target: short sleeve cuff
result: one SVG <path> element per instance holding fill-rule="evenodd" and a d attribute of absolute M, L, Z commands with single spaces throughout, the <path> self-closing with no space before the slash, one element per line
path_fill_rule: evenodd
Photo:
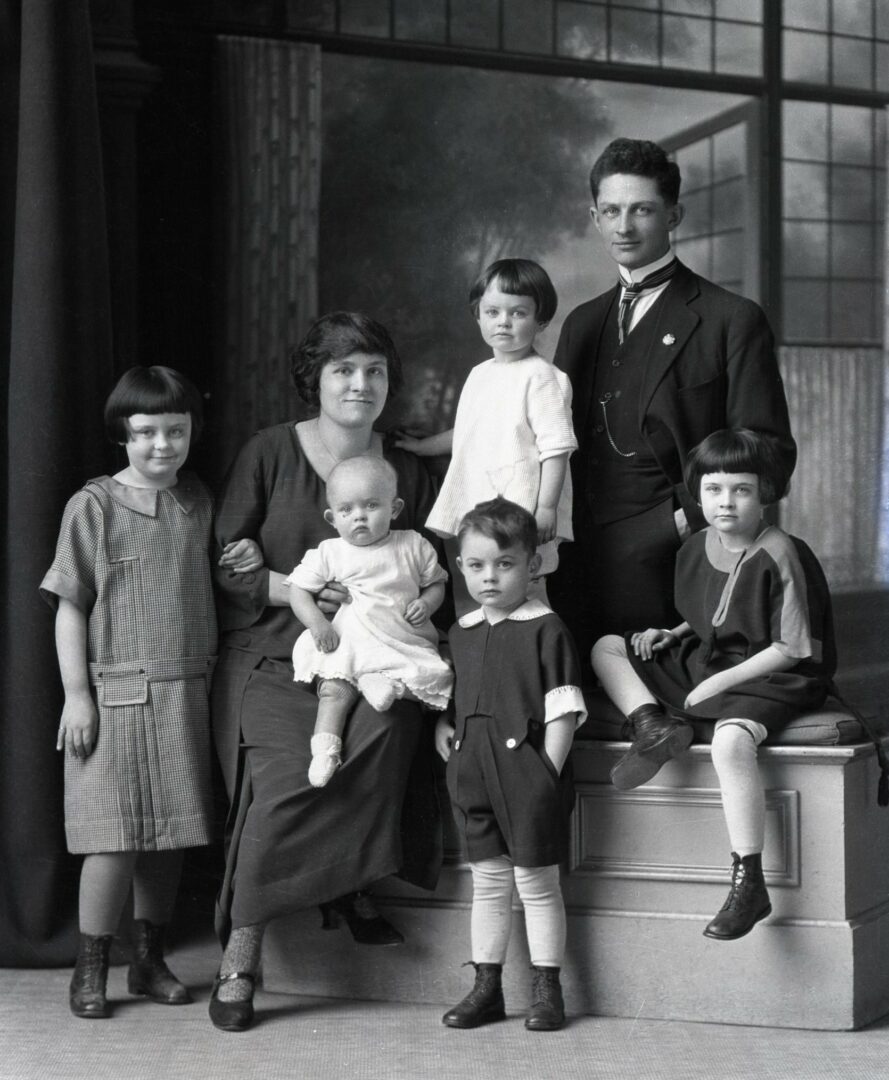
<path fill-rule="evenodd" d="M 560 717 L 573 712 L 576 716 L 576 728 L 585 722 L 587 716 L 587 712 L 581 689 L 577 686 L 567 685 L 550 690 L 544 697 L 545 712 L 544 723 L 548 723 Z"/>
<path fill-rule="evenodd" d="M 793 645 L 778 641 L 772 643 L 775 648 L 784 656 L 791 660 L 800 661 L 810 658 L 820 663 L 820 650 L 815 642 L 801 641 Z"/>
<path fill-rule="evenodd" d="M 57 608 L 59 598 L 68 600 L 85 613 L 90 613 L 96 599 L 95 593 L 73 578 L 52 567 L 46 574 L 39 587 L 40 594 L 51 607 Z"/>
<path fill-rule="evenodd" d="M 569 456 L 573 451 L 577 449 L 577 445 L 575 441 L 574 445 L 566 446 L 553 446 L 549 447 L 545 446 L 538 446 L 538 457 L 541 462 L 548 459 L 564 455 Z"/>

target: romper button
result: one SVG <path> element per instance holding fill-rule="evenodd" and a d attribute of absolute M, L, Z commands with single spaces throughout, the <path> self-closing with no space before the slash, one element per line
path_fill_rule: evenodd
<path fill-rule="evenodd" d="M 515 748 L 516 744 L 516 738 L 510 738 L 506 740 L 506 747 L 510 749 Z"/>
<path fill-rule="evenodd" d="M 459 751 L 461 744 L 461 740 L 457 739 L 454 744 L 454 749 L 458 751 Z"/>

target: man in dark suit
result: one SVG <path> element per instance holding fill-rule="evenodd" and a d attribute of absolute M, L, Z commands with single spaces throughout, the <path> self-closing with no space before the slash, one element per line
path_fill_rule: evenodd
<path fill-rule="evenodd" d="M 601 634 L 674 626 L 680 621 L 673 605 L 674 558 L 683 539 L 704 524 L 700 510 L 683 485 L 682 472 L 687 453 L 710 432 L 726 427 L 747 427 L 772 436 L 792 468 L 796 453 L 771 330 L 759 306 L 698 276 L 674 258 L 669 236 L 682 219 L 679 169 L 655 143 L 621 138 L 609 144 L 591 169 L 592 217 L 619 272 L 615 288 L 575 308 L 565 320 L 554 360 L 572 381 L 574 422 L 580 449 L 572 456 L 575 543 L 562 547 L 560 570 L 548 588 L 554 605 L 573 631 L 584 656 Z"/>

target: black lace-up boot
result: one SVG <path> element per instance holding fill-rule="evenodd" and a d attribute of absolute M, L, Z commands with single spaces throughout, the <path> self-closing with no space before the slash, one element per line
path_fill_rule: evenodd
<path fill-rule="evenodd" d="M 705 936 L 719 940 L 732 940 L 742 937 L 752 930 L 756 923 L 770 914 L 772 909 L 763 874 L 761 857 L 759 853 L 741 857 L 732 851 L 732 882 L 728 896 L 722 908 L 704 930 Z"/>
<path fill-rule="evenodd" d="M 614 786 L 621 790 L 628 790 L 639 786 L 651 780 L 666 762 L 686 750 L 694 739 L 693 726 L 684 720 L 671 718 L 666 715 L 660 705 L 646 704 L 633 711 L 628 718 L 633 734 L 633 741 L 629 750 L 618 762 L 611 771 L 611 780 Z"/>
<path fill-rule="evenodd" d="M 187 988 L 174 976 L 163 959 L 164 928 L 145 920 L 135 920 L 133 926 L 133 958 L 129 968 L 127 984 L 129 993 L 135 995 L 143 995 L 160 1004 L 174 1005 L 187 1004 L 193 1000 Z"/>
<path fill-rule="evenodd" d="M 112 941 L 112 935 L 93 936 L 86 934 L 81 934 L 78 954 L 70 985 L 69 996 L 70 1007 L 73 1014 L 81 1018 L 106 1018 L 111 1015 L 106 996 L 106 988 L 109 963 L 109 952 Z"/>
<path fill-rule="evenodd" d="M 505 1007 L 501 983 L 502 965 L 486 963 L 475 964 L 470 962 L 476 972 L 475 983 L 466 997 L 444 1015 L 442 1020 L 445 1025 L 458 1028 L 473 1028 L 489 1023 L 505 1019 Z"/>
<path fill-rule="evenodd" d="M 541 967 L 532 965 L 533 976 L 532 989 L 532 1003 L 525 1021 L 525 1027 L 532 1031 L 551 1031 L 560 1029 L 565 1023 L 564 1005 L 559 975 L 560 969 L 556 967 Z"/>

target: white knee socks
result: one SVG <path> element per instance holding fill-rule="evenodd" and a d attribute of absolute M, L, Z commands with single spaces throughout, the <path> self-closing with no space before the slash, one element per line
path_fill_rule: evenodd
<path fill-rule="evenodd" d="M 511 928 L 513 885 L 517 887 L 524 910 L 531 962 L 536 966 L 560 967 L 564 956 L 566 929 L 566 919 L 557 865 L 538 867 L 515 867 L 507 856 L 471 864 L 473 879 L 473 900 L 471 922 L 472 956 L 475 963 L 504 964 Z"/>
<path fill-rule="evenodd" d="M 721 725 L 714 734 L 711 750 L 713 763 L 720 782 L 724 812 L 732 850 L 741 856 L 759 853 L 763 851 L 765 824 L 765 794 L 757 762 L 757 745 L 749 731 L 740 724 L 731 723 Z"/>

